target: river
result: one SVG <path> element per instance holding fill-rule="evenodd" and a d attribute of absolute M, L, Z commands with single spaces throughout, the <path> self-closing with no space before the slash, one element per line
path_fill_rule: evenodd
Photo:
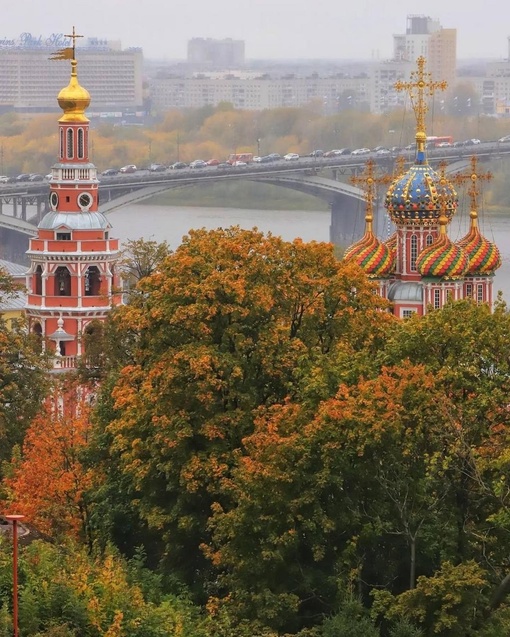
<path fill-rule="evenodd" d="M 245 209 L 147 205 L 133 204 L 108 214 L 109 220 L 113 227 L 112 234 L 123 242 L 132 239 L 143 238 L 147 240 L 167 241 L 172 250 L 176 248 L 190 229 L 228 227 L 236 225 L 246 229 L 257 228 L 261 231 L 281 236 L 286 241 L 299 237 L 305 241 L 329 241 L 330 211 L 280 211 Z M 510 304 L 510 217 L 504 218 L 500 216 L 486 219 L 481 214 L 480 227 L 485 237 L 498 245 L 503 259 L 502 267 L 496 273 L 494 288 L 495 293 L 501 290 L 506 301 Z M 455 241 L 466 234 L 469 223 L 468 214 L 461 214 L 453 221 L 449 236 Z"/>

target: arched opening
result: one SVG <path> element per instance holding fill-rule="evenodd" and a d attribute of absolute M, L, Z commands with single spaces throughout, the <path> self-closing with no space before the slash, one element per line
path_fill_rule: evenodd
<path fill-rule="evenodd" d="M 37 322 L 33 324 L 31 331 L 35 338 L 35 342 L 37 351 L 41 354 L 43 347 L 43 333 L 41 323 Z"/>
<path fill-rule="evenodd" d="M 91 266 L 86 269 L 84 280 L 84 290 L 85 296 L 96 296 L 100 295 L 102 278 L 98 269 L 97 266 Z"/>
<path fill-rule="evenodd" d="M 35 270 L 34 277 L 34 293 L 37 295 L 42 295 L 42 266 L 38 265 Z"/>
<path fill-rule="evenodd" d="M 84 156 L 84 131 L 81 127 L 78 130 L 78 158 L 83 160 Z"/>
<path fill-rule="evenodd" d="M 418 240 L 416 235 L 412 235 L 410 242 L 410 271 L 416 271 L 416 262 L 418 254 Z"/>
<path fill-rule="evenodd" d="M 89 370 L 100 369 L 104 363 L 104 348 L 103 344 L 104 332 L 104 325 L 102 321 L 95 319 L 86 325 L 86 326 L 82 334 L 82 356 L 85 361 L 86 366 Z"/>
<path fill-rule="evenodd" d="M 63 266 L 59 266 L 56 271 L 54 279 L 55 283 L 55 290 L 54 292 L 55 296 L 71 296 L 71 276 L 69 270 Z"/>
<path fill-rule="evenodd" d="M 72 128 L 68 128 L 66 133 L 67 137 L 67 159 L 72 159 L 74 154 L 73 139 L 73 130 Z"/>

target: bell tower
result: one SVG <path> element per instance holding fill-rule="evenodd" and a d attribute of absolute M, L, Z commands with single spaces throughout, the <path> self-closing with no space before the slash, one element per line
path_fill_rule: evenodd
<path fill-rule="evenodd" d="M 104 215 L 98 209 L 98 183 L 96 167 L 89 161 L 89 121 L 84 112 L 90 104 L 90 94 L 79 83 L 77 74 L 76 45 L 77 34 L 74 29 L 70 36 L 72 47 L 62 49 L 53 55 L 52 60 L 71 60 L 71 75 L 69 84 L 59 92 L 58 101 L 63 113 L 58 122 L 58 161 L 52 167 L 52 176 L 50 180 L 49 211 L 39 224 L 37 237 L 31 239 L 27 253 L 30 263 L 26 283 L 28 291 L 26 310 L 30 330 L 40 335 L 44 342 L 54 349 L 53 368 L 56 372 L 75 368 L 79 357 L 84 355 L 82 339 L 93 319 L 104 320 L 111 307 L 121 303 L 119 278 L 114 267 L 118 257 L 119 241 L 110 237 L 111 226 Z"/>

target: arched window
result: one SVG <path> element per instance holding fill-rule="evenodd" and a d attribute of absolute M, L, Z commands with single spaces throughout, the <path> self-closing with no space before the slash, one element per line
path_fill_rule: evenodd
<path fill-rule="evenodd" d="M 41 324 L 37 322 L 33 325 L 32 329 L 32 333 L 36 336 L 36 343 L 37 351 L 40 352 L 42 351 L 42 328 Z"/>
<path fill-rule="evenodd" d="M 64 150 L 65 146 L 64 141 L 64 130 L 61 126 L 60 131 L 60 158 L 63 159 L 64 157 Z"/>
<path fill-rule="evenodd" d="M 426 240 L 426 245 L 429 246 L 433 243 L 433 236 L 430 234 L 428 234 Z"/>
<path fill-rule="evenodd" d="M 73 140 L 73 129 L 68 127 L 67 132 L 67 157 L 68 159 L 72 159 L 74 155 Z"/>
<path fill-rule="evenodd" d="M 38 295 L 42 295 L 42 266 L 38 265 L 35 270 L 34 277 L 34 293 Z"/>
<path fill-rule="evenodd" d="M 416 271 L 416 262 L 418 254 L 418 241 L 416 235 L 412 235 L 410 241 L 410 271 Z"/>
<path fill-rule="evenodd" d="M 84 131 L 81 127 L 79 130 L 78 128 L 78 138 L 77 142 L 78 148 L 78 158 L 83 160 L 84 156 Z"/>
<path fill-rule="evenodd" d="M 86 269 L 84 280 L 84 290 L 85 296 L 98 296 L 100 293 L 101 283 L 102 279 L 99 271 L 97 266 L 91 266 Z"/>
<path fill-rule="evenodd" d="M 434 292 L 434 309 L 440 309 L 441 305 L 441 293 L 439 289 L 435 289 Z"/>
<path fill-rule="evenodd" d="M 59 266 L 56 271 L 54 279 L 55 281 L 55 296 L 71 296 L 71 276 L 69 270 L 63 266 Z"/>

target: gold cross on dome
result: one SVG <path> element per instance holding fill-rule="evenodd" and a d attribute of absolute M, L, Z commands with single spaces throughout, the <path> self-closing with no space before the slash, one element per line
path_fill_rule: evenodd
<path fill-rule="evenodd" d="M 380 184 L 389 184 L 393 179 L 393 177 L 389 175 L 375 176 L 375 170 L 376 164 L 374 160 L 370 159 L 365 163 L 365 169 L 360 176 L 352 176 L 350 179 L 351 184 L 359 186 L 363 190 L 366 203 L 366 215 L 373 215 L 373 206 L 376 195 L 376 187 Z"/>
<path fill-rule="evenodd" d="M 411 71 L 410 77 L 410 81 L 406 82 L 401 81 L 397 81 L 394 86 L 395 90 L 400 91 L 407 91 L 410 98 L 412 107 L 415 113 L 417 124 L 417 131 L 425 133 L 425 116 L 428 110 L 428 105 L 425 98 L 429 96 L 433 96 L 437 90 L 445 90 L 448 86 L 446 81 L 433 82 L 431 73 L 424 71 L 426 59 L 421 55 L 417 60 L 418 71 Z"/>
<path fill-rule="evenodd" d="M 85 37 L 82 35 L 77 35 L 75 31 L 75 27 L 73 26 L 72 34 L 65 34 L 64 37 L 71 38 L 73 43 L 72 47 L 73 51 L 73 58 L 75 58 L 76 40 L 78 38 Z"/>
<path fill-rule="evenodd" d="M 482 182 L 484 181 L 489 182 L 493 177 L 492 173 L 489 172 L 483 173 L 477 171 L 478 158 L 474 154 L 470 161 L 470 170 L 465 173 L 459 173 L 450 180 L 456 184 L 463 184 L 469 181 L 471 182 L 470 186 L 467 191 L 470 198 L 471 211 L 477 212 L 478 206 L 478 196 L 481 192 L 477 188 L 477 182 Z"/>

